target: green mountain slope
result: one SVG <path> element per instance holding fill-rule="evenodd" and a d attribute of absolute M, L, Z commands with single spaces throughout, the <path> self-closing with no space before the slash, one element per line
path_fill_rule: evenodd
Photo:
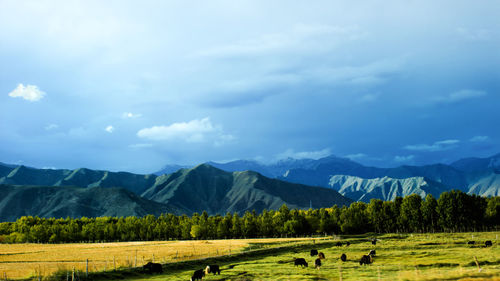
<path fill-rule="evenodd" d="M 94 170 L 83 168 L 73 170 L 59 169 L 38 169 L 22 166 L 18 166 L 12 169 L 2 177 L 2 171 L 9 169 L 8 167 L 0 165 L 0 184 L 21 185 L 56 186 L 96 187 L 94 186 L 107 187 L 122 187 L 135 193 L 139 194 L 154 184 L 156 177 L 155 175 L 141 175 L 124 172 L 114 172 Z"/>
<path fill-rule="evenodd" d="M 0 221 L 13 221 L 22 216 L 29 215 L 34 216 L 63 218 L 68 216 L 75 218 L 81 217 L 118 216 L 143 216 L 149 214 L 158 215 L 166 212 L 181 213 L 177 209 L 169 207 L 163 204 L 155 202 L 142 198 L 127 190 L 120 188 L 104 188 L 98 187 L 88 188 L 66 187 L 36 186 L 17 186 L 0 184 Z"/>
<path fill-rule="evenodd" d="M 182 169 L 172 174 L 158 177 L 154 186 L 144 192 L 142 196 L 148 199 L 174 206 L 180 209 L 189 210 L 189 212 L 199 212 L 206 211 L 210 214 L 230 212 L 243 212 L 254 209 L 259 212 L 265 208 L 270 209 L 277 209 L 284 203 L 293 208 L 308 208 L 311 202 L 314 208 L 323 207 L 330 207 L 334 205 L 348 205 L 351 201 L 333 190 L 319 187 L 314 187 L 291 183 L 265 177 L 255 172 L 250 171 L 238 172 L 227 172 L 206 164 L 202 164 L 192 169 Z"/>

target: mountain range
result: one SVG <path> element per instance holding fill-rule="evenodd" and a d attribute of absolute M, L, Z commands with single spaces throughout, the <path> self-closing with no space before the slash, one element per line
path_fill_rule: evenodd
<path fill-rule="evenodd" d="M 268 165 L 249 160 L 239 160 L 226 163 L 208 162 L 212 165 L 227 171 L 235 171 L 254 170 L 264 175 L 286 181 L 313 186 L 320 186 L 335 189 L 343 195 L 355 200 L 367 202 L 372 198 L 390 200 L 397 196 L 403 196 L 414 193 L 422 195 L 431 194 L 438 197 L 440 193 L 453 189 L 485 196 L 500 196 L 500 154 L 485 158 L 465 158 L 449 164 L 437 164 L 418 166 L 401 166 L 393 168 L 384 168 L 364 166 L 347 158 L 332 156 L 325 157 L 317 160 L 307 159 L 286 159 Z M 383 192 L 376 192 L 376 190 L 386 190 Z M 425 188 L 421 189 L 425 183 Z"/>
<path fill-rule="evenodd" d="M 190 215 L 195 212 L 199 213 L 206 211 L 210 214 L 223 214 L 227 212 L 242 212 L 254 210 L 260 212 L 264 209 L 277 209 L 283 204 L 296 208 L 306 209 L 312 206 L 316 208 L 338 205 L 349 205 L 352 201 L 334 190 L 320 187 L 314 187 L 268 178 L 254 171 L 229 172 L 204 164 L 188 169 L 181 169 L 173 173 L 159 176 L 151 174 L 141 175 L 123 172 L 114 172 L 85 169 L 66 170 L 38 169 L 22 166 L 9 166 L 0 164 L 0 221 L 12 220 L 24 215 L 35 215 L 44 217 L 123 216 L 153 214 L 157 215 L 166 212 Z"/>
<path fill-rule="evenodd" d="M 13 220 L 24 215 L 36 215 L 44 217 L 119 216 L 154 214 L 169 212 L 177 214 L 189 214 L 206 211 L 210 214 L 247 211 L 279 208 L 283 204 L 299 209 L 327 207 L 335 205 L 348 205 L 353 201 L 369 202 L 372 198 L 391 200 L 398 196 L 417 194 L 423 197 L 430 193 L 438 198 L 442 192 L 454 189 L 483 196 L 500 196 L 500 154 L 486 158 L 465 158 L 449 164 L 438 164 L 419 166 L 403 166 L 392 168 L 368 167 L 346 158 L 331 156 L 319 159 L 285 159 L 272 164 L 264 164 L 249 160 L 239 160 L 226 163 L 210 162 L 193 167 L 178 165 L 170 165 L 155 173 L 144 175 L 122 172 L 101 171 L 83 168 L 71 170 L 65 169 L 39 169 L 23 166 L 0 163 L 0 221 Z"/>

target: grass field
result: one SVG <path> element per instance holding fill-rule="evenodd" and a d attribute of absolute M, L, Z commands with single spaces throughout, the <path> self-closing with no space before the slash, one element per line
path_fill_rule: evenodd
<path fill-rule="evenodd" d="M 336 239 L 260 239 L 193 241 L 150 242 L 107 243 L 97 244 L 68 244 L 54 245 L 26 244 L 0 245 L 0 280 L 5 272 L 9 278 L 24 278 L 35 275 L 39 270 L 44 277 L 58 270 L 64 275 L 59 280 L 66 280 L 64 272 L 69 271 L 74 267 L 78 269 L 80 276 L 84 277 L 85 259 L 89 259 L 90 280 L 108 280 L 117 278 L 129 280 L 189 280 L 194 270 L 203 268 L 208 264 L 218 263 L 222 269 L 221 275 L 204 277 L 204 280 L 380 280 L 500 280 L 500 249 L 498 245 L 499 232 L 484 232 L 482 233 L 434 234 L 391 234 L 376 236 L 379 240 L 375 246 L 369 242 L 372 235 L 346 236 L 339 240 L 344 243 L 349 240 L 350 246 L 335 247 Z M 158 275 L 143 274 L 140 269 L 134 269 L 136 252 L 138 266 L 155 258 L 155 262 L 166 263 L 164 267 L 165 273 Z M 314 258 L 308 254 L 313 247 L 324 253 L 326 257 L 320 270 L 314 269 Z M 359 258 L 373 249 L 378 251 L 373 264 L 366 266 L 359 266 Z M 293 260 L 300 257 L 305 258 L 310 266 L 306 268 L 294 267 Z M 483 246 L 485 240 L 493 240 L 493 246 L 487 248 Z M 339 256 L 345 252 L 348 258 L 347 262 L 341 262 Z M 470 246 L 466 243 L 471 239 L 481 245 Z M 118 270 L 114 271 L 113 256 Z M 104 270 L 106 267 L 106 273 L 93 273 Z M 478 260 L 480 269 L 476 263 L 474 257 Z"/>
<path fill-rule="evenodd" d="M 250 239 L 248 240 L 221 240 L 199 241 L 174 241 L 103 243 L 59 244 L 0 244 L 0 280 L 3 280 L 5 275 L 9 279 L 18 279 L 41 275 L 48 276 L 57 271 L 70 271 L 74 268 L 83 274 L 86 268 L 86 260 L 89 259 L 89 272 L 104 271 L 139 266 L 149 261 L 167 263 L 231 254 L 236 254 L 251 247 L 250 242 L 256 248 L 269 247 L 284 243 L 303 243 L 311 239 Z"/>
<path fill-rule="evenodd" d="M 222 266 L 223 271 L 220 276 L 209 275 L 203 280 L 339 280 L 500 280 L 500 249 L 497 242 L 498 232 L 482 233 L 391 235 L 378 236 L 379 242 L 374 246 L 369 241 L 370 236 L 352 236 L 342 237 L 342 242 L 349 241 L 352 245 L 339 247 L 334 246 L 336 241 L 319 241 L 314 245 L 292 246 L 276 249 L 261 250 L 261 253 L 245 254 L 222 258 L 165 266 L 167 274 L 148 276 L 134 276 L 126 280 L 189 280 L 194 270 L 201 268 L 210 263 L 217 263 Z M 313 247 L 325 253 L 326 257 L 320 270 L 314 269 L 314 258 L 309 256 L 309 251 Z M 378 251 L 373 264 L 366 266 L 359 266 L 359 260 L 362 255 L 368 253 L 372 249 Z M 304 257 L 309 263 L 309 268 L 299 268 L 292 265 L 295 257 Z M 485 240 L 493 240 L 493 246 L 487 248 L 483 246 Z M 482 245 L 470 246 L 465 243 L 470 240 L 475 240 Z M 348 257 L 348 262 L 342 262 L 339 258 L 342 253 L 346 253 Z M 474 257 L 479 261 L 480 270 L 476 264 Z"/>

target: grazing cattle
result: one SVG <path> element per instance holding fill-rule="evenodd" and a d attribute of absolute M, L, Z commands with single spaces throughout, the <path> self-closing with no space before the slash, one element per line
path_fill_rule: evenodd
<path fill-rule="evenodd" d="M 367 265 L 372 263 L 372 259 L 371 256 L 367 255 L 363 255 L 362 258 L 361 258 L 359 263 L 361 264 L 359 265 Z"/>
<path fill-rule="evenodd" d="M 475 241 L 468 241 L 467 244 L 470 245 L 474 245 L 475 243 Z"/>
<path fill-rule="evenodd" d="M 485 247 L 491 247 L 492 245 L 492 241 L 490 240 L 486 241 L 485 242 Z"/>
<path fill-rule="evenodd" d="M 218 265 L 208 265 L 205 269 L 205 273 L 208 274 L 213 273 L 214 275 L 219 274 L 220 276 L 220 269 Z"/>
<path fill-rule="evenodd" d="M 310 255 L 311 257 L 316 256 L 318 255 L 318 251 L 316 249 L 312 249 L 311 251 L 310 249 Z"/>
<path fill-rule="evenodd" d="M 372 245 L 376 245 L 377 239 L 372 239 L 371 241 Z"/>
<path fill-rule="evenodd" d="M 346 246 L 350 246 L 350 242 L 346 242 Z"/>
<path fill-rule="evenodd" d="M 341 242 L 337 242 L 335 245 L 335 246 L 340 247 L 342 246 L 342 243 Z"/>
<path fill-rule="evenodd" d="M 341 260 L 341 261 L 345 262 L 347 259 L 347 257 L 345 253 L 343 253 L 340 258 Z"/>
<path fill-rule="evenodd" d="M 200 280 L 202 280 L 205 275 L 205 273 L 203 269 L 198 269 L 200 270 L 196 270 L 191 278 L 191 281 Z"/>
<path fill-rule="evenodd" d="M 321 266 L 321 259 L 319 258 L 318 257 L 315 261 L 315 268 L 319 270 Z"/>
<path fill-rule="evenodd" d="M 325 259 L 325 256 L 323 252 L 319 252 L 318 254 L 318 258 L 321 259 Z"/>
<path fill-rule="evenodd" d="M 304 258 L 296 258 L 294 262 L 295 266 L 299 266 L 299 265 L 303 267 L 308 267 L 308 263 L 306 262 Z"/>
<path fill-rule="evenodd" d="M 371 250 L 368 255 L 374 257 L 376 256 L 376 250 Z"/>
<path fill-rule="evenodd" d="M 143 270 L 147 272 L 152 274 L 153 273 L 161 273 L 163 272 L 162 265 L 158 263 L 155 263 L 149 262 L 143 266 Z"/>

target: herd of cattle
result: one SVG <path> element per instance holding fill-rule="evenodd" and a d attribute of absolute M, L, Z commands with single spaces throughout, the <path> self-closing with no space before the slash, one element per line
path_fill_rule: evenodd
<path fill-rule="evenodd" d="M 199 269 L 194 272 L 191 278 L 191 281 L 202 280 L 205 275 L 212 274 L 220 274 L 221 271 L 219 265 L 207 265 L 205 269 Z M 316 248 L 309 251 L 311 257 L 317 257 L 314 262 L 315 268 L 319 270 L 325 257 L 325 253 L 319 252 Z M 149 262 L 143 266 L 144 272 L 151 273 L 163 273 L 162 264 Z M 376 250 L 371 250 L 367 255 L 363 255 L 359 261 L 359 265 L 367 265 L 373 263 L 373 260 L 376 255 Z M 303 258 L 294 258 L 294 266 L 308 267 L 307 261 Z M 343 263 L 347 261 L 347 256 L 345 253 L 341 253 L 340 259 Z M 484 243 L 485 247 L 489 247 L 492 246 L 492 241 L 489 240 Z M 340 247 L 344 245 L 342 242 L 337 242 L 334 246 Z M 371 241 L 372 245 L 376 245 L 378 239 L 372 239 Z M 468 241 L 467 244 L 470 245 L 474 245 L 477 243 L 474 241 Z M 351 242 L 346 242 L 344 246 L 349 246 Z"/>
<path fill-rule="evenodd" d="M 326 258 L 323 252 L 317 252 L 319 251 L 315 249 L 311 249 L 313 250 L 310 250 L 310 256 L 313 257 L 317 256 L 317 257 L 314 262 L 315 268 L 319 270 L 322 264 L 322 260 Z M 367 255 L 363 255 L 359 261 L 360 265 L 365 265 L 373 263 L 373 259 L 376 255 L 376 250 L 369 250 L 371 251 Z M 308 267 L 308 265 L 307 261 L 303 258 L 296 258 L 294 261 L 295 266 Z M 343 252 L 340 257 L 341 262 L 346 262 L 347 260 L 347 255 Z M 338 247 L 339 247 L 343 246 L 342 242 L 338 242 L 334 245 Z M 376 245 L 376 239 L 374 239 L 370 242 L 374 245 Z M 347 242 L 346 241 L 345 246 L 349 246 L 351 242 Z"/>
<path fill-rule="evenodd" d="M 491 240 L 487 240 L 486 242 L 485 240 L 484 246 L 486 247 L 490 247 L 492 246 L 492 242 Z M 476 241 L 468 241 L 467 244 L 470 245 L 476 245 Z"/>

